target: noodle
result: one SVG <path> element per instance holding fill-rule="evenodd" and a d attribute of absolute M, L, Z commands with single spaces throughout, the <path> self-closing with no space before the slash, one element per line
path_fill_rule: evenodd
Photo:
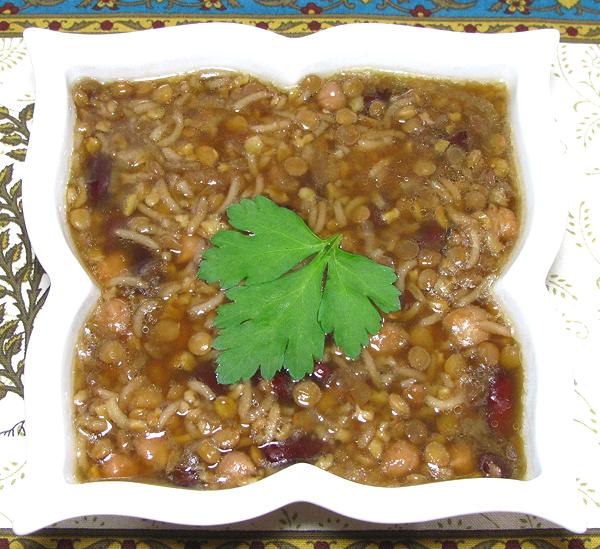
<path fill-rule="evenodd" d="M 230 186 L 227 195 L 225 199 L 216 212 L 218 214 L 224 212 L 230 204 L 232 204 L 235 199 L 239 193 L 241 184 L 241 178 L 236 175 L 232 177 Z"/>
<path fill-rule="evenodd" d="M 115 229 L 115 235 L 125 240 L 128 240 L 135 243 L 147 248 L 156 253 L 160 252 L 160 247 L 156 241 L 150 237 L 127 229 Z"/>

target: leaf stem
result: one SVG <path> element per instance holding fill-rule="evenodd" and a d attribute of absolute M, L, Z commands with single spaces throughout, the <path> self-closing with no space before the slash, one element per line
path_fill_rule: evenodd
<path fill-rule="evenodd" d="M 343 239 L 343 235 L 341 234 L 336 234 L 327 239 L 326 242 L 325 250 L 328 251 L 332 249 L 336 248 L 340 246 Z"/>

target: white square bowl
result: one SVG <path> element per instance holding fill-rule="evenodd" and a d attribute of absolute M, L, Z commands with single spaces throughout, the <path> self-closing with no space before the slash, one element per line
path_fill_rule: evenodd
<path fill-rule="evenodd" d="M 28 456 L 27 473 L 12 515 L 14 531 L 22 535 L 61 519 L 88 514 L 129 515 L 188 525 L 217 525 L 253 518 L 295 501 L 310 502 L 353 518 L 382 523 L 408 523 L 477 512 L 508 511 L 536 514 L 580 533 L 585 527 L 576 490 L 569 443 L 571 376 L 562 355 L 561 337 L 548 304 L 544 282 L 562 235 L 564 216 L 556 167 L 556 153 L 549 103 L 549 69 L 558 41 L 558 31 L 547 30 L 509 35 L 469 35 L 392 25 L 368 24 L 341 26 L 296 40 L 251 27 L 224 23 L 208 23 L 109 36 L 68 35 L 37 29 L 24 31 L 35 69 L 36 107 L 23 193 L 27 228 L 36 253 L 50 277 L 52 286 L 46 304 L 37 319 L 27 355 L 26 412 Z M 289 87 L 308 73 L 327 74 L 343 69 L 369 68 L 456 79 L 503 80 L 510 90 L 510 119 L 524 197 L 522 234 L 510 264 L 493 290 L 513 322 L 518 340 L 523 344 L 525 372 L 524 434 L 528 466 L 526 480 L 494 479 L 468 479 L 397 488 L 372 487 L 353 483 L 306 464 L 296 464 L 259 482 L 239 488 L 216 491 L 200 491 L 119 481 L 80 484 L 74 481 L 71 400 L 73 347 L 85 317 L 99 293 L 74 256 L 65 222 L 65 190 L 71 156 L 74 108 L 69 96 L 72 83 L 85 76 L 102 80 L 155 78 L 206 68 L 235 69 Z M 56 494 L 51 505 L 40 494 Z"/>

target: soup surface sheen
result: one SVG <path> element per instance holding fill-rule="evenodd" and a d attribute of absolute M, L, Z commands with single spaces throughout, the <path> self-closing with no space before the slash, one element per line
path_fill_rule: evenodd
<path fill-rule="evenodd" d="M 340 73 L 327 78 L 308 76 L 294 89 L 282 90 L 243 74 L 206 71 L 155 81 L 101 83 L 89 80 L 79 82 L 71 93 L 77 110 L 72 170 L 66 193 L 68 223 L 79 258 L 101 290 L 101 297 L 85 323 L 74 354 L 74 417 L 78 478 L 83 481 L 123 478 L 201 488 L 233 487 L 257 480 L 301 460 L 362 484 L 392 486 L 478 476 L 522 478 L 525 470 L 521 429 L 523 380 L 520 347 L 488 291 L 505 264 L 519 233 L 520 196 L 514 170 L 507 114 L 507 89 L 501 84 L 461 83 L 371 72 Z M 215 382 L 214 315 L 225 299 L 219 288 L 197 279 L 198 265 L 214 234 L 227 226 L 227 205 L 261 194 L 299 214 L 320 238 L 343 234 L 342 247 L 396 269 L 402 309 L 384 316 L 382 327 L 356 361 L 349 360 L 327 339 L 324 357 L 309 377 L 297 382 L 281 371 L 271 381 L 255 377 L 228 387 Z"/>

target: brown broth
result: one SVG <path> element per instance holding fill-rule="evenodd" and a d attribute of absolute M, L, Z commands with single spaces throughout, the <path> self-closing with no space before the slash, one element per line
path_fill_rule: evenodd
<path fill-rule="evenodd" d="M 294 89 L 281 90 L 243 74 L 208 71 L 155 81 L 100 83 L 86 79 L 72 89 L 77 112 L 73 158 L 66 199 L 71 236 L 83 264 L 102 291 L 80 334 L 74 360 L 74 422 L 77 444 L 77 476 L 82 481 L 121 478 L 202 488 L 238 486 L 264 477 L 293 462 L 304 461 L 365 485 L 393 486 L 479 476 L 522 478 L 525 470 L 522 436 L 523 373 L 520 348 L 488 289 L 507 261 L 519 232 L 520 197 L 507 118 L 507 91 L 503 84 L 444 81 L 372 72 L 341 73 L 327 78 L 308 76 Z M 214 373 L 217 353 L 213 348 L 215 310 L 224 299 L 218 288 L 196 279 L 197 267 L 212 235 L 227 226 L 226 205 L 259 193 L 298 213 L 320 237 L 343 234 L 343 248 L 395 268 L 399 276 L 402 310 L 384 316 L 382 327 L 358 360 L 348 360 L 330 341 L 313 374 L 297 383 L 285 373 L 228 386 L 217 385 Z"/>

